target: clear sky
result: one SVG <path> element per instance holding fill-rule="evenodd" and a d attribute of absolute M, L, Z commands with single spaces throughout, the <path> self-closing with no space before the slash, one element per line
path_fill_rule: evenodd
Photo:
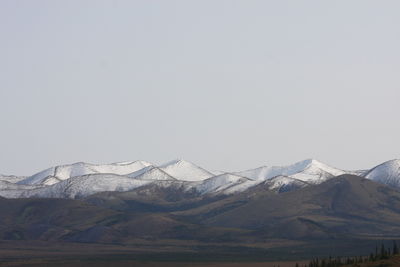
<path fill-rule="evenodd" d="M 107 1 L 91 0 L 37 1 L 2 0 L 0 6 L 0 173 L 26 175 L 54 165 L 82 161 L 101 163 L 141 159 L 158 163 L 181 157 L 209 169 L 238 170 L 267 165 L 284 165 L 308 158 L 314 158 L 343 169 L 368 168 L 387 160 L 400 157 L 400 1 L 319 1 L 254 1 L 250 0 L 236 1 L 203 0 L 193 1 Z"/>

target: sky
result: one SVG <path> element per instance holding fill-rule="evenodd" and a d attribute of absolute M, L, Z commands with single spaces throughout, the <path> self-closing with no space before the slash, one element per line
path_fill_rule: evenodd
<path fill-rule="evenodd" d="M 266 165 L 285 165 L 309 158 L 314 158 L 341 169 L 361 169 L 370 168 L 389 159 L 400 158 L 400 15 L 400 1 L 345 0 L 339 1 L 275 1 L 231 0 L 165 1 L 35 0 L 2 0 L 0 7 L 0 174 L 29 175 L 51 166 L 76 162 L 106 163 L 142 159 L 158 164 L 177 158 L 189 160 L 207 169 L 230 170 L 234 171 Z"/>

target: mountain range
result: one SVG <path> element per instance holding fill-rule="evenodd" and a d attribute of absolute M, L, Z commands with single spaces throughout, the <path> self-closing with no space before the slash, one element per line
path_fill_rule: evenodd
<path fill-rule="evenodd" d="M 393 160 L 385 162 L 368 170 L 347 171 L 338 169 L 313 159 L 309 159 L 287 166 L 263 166 L 258 168 L 237 172 L 210 171 L 184 160 L 174 160 L 158 166 L 145 161 L 136 161 L 97 165 L 83 162 L 52 167 L 27 177 L 10 176 L 0 175 L 0 196 L 10 198 L 83 198 L 101 192 L 122 192 L 136 190 L 146 186 L 153 185 L 163 188 L 178 187 L 184 191 L 199 195 L 227 195 L 240 193 L 249 190 L 258 185 L 263 184 L 271 190 L 282 192 L 323 183 L 340 175 L 347 174 L 355 175 L 396 188 L 400 188 L 400 160 Z"/>
<path fill-rule="evenodd" d="M 288 259 L 288 250 L 295 258 L 322 255 L 363 255 L 370 252 L 378 240 L 400 239 L 400 160 L 390 160 L 368 170 L 341 170 L 315 160 L 307 160 L 286 166 L 261 167 L 238 172 L 210 171 L 183 160 L 176 160 L 160 165 L 156 165 L 143 161 L 138 161 L 98 165 L 86 163 L 78 163 L 53 167 L 27 177 L 0 175 L 0 246 L 27 244 L 29 251 L 36 248 L 35 242 L 46 242 L 45 248 L 49 244 L 69 244 L 73 247 L 83 242 L 104 246 L 115 245 L 124 252 L 128 248 L 136 253 L 164 253 L 167 248 L 174 253 L 203 253 L 215 255 L 219 253 L 229 254 L 229 258 L 245 255 L 271 259 L 271 257 Z"/>

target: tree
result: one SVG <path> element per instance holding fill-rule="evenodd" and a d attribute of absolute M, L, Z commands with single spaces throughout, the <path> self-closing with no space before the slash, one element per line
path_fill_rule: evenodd
<path fill-rule="evenodd" d="M 383 242 L 381 245 L 380 259 L 384 259 L 386 257 L 386 253 L 385 248 Z"/>
<path fill-rule="evenodd" d="M 392 251 L 393 255 L 395 255 L 399 254 L 399 250 L 397 244 L 397 243 L 394 239 L 393 241 L 393 247 Z"/>

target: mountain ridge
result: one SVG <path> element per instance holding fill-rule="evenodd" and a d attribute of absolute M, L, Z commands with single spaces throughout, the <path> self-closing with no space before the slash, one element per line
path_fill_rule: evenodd
<path fill-rule="evenodd" d="M 166 163 L 157 165 L 142 160 L 111 163 L 112 164 L 94 164 L 81 162 L 51 167 L 28 177 L 4 176 L 0 177 L 4 182 L 0 184 L 0 196 L 11 198 L 32 197 L 80 198 L 101 192 L 112 191 L 129 191 L 151 184 L 167 190 L 176 183 L 177 187 L 184 185 L 185 190 L 192 191 L 205 195 L 228 195 L 243 192 L 261 184 L 278 193 L 294 190 L 314 184 L 319 184 L 344 174 L 357 174 L 368 179 L 400 189 L 400 160 L 390 160 L 376 166 L 367 171 L 344 171 L 314 159 L 308 159 L 284 166 L 264 166 L 239 172 L 211 172 L 193 163 L 179 158 Z"/>

